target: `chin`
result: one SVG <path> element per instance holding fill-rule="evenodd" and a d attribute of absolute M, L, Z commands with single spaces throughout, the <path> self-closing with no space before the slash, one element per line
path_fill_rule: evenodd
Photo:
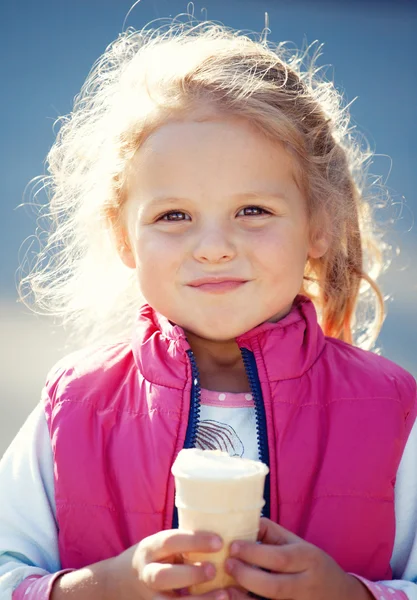
<path fill-rule="evenodd" d="M 253 314 L 248 321 L 248 315 L 244 316 L 240 319 L 236 319 L 236 313 L 232 314 L 228 311 L 220 315 L 216 315 L 200 313 L 194 316 L 193 320 L 187 323 L 188 318 L 180 319 L 176 321 L 184 330 L 194 334 L 203 339 L 209 340 L 213 342 L 225 342 L 233 340 L 252 329 L 261 323 Z M 196 323 L 202 324 L 202 326 L 195 326 Z"/>
<path fill-rule="evenodd" d="M 245 333 L 251 328 L 243 327 L 228 327 L 226 328 L 223 323 L 223 326 L 219 328 L 213 327 L 204 328 L 204 330 L 196 331 L 197 335 L 202 338 L 212 341 L 219 342 L 226 342 L 232 340 Z"/>

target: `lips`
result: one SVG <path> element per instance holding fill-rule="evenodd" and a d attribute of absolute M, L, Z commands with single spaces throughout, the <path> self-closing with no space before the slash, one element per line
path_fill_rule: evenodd
<path fill-rule="evenodd" d="M 218 285 L 223 284 L 234 283 L 238 284 L 244 283 L 247 281 L 246 279 L 229 276 L 229 277 L 226 276 L 222 277 L 209 277 L 201 278 L 191 281 L 188 285 L 192 287 L 200 287 L 205 285 L 218 284 Z"/>
<path fill-rule="evenodd" d="M 188 284 L 190 286 L 201 292 L 207 292 L 219 294 L 234 290 L 244 285 L 249 280 L 233 277 L 207 277 L 194 280 Z"/>

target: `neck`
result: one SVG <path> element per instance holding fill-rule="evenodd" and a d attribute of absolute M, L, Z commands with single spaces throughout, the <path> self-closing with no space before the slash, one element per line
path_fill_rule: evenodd
<path fill-rule="evenodd" d="M 216 391 L 235 392 L 249 392 L 250 390 L 239 346 L 234 339 L 220 342 L 205 339 L 186 331 L 188 341 L 196 359 L 200 374 L 200 382 L 202 387 L 208 389 Z"/>
<path fill-rule="evenodd" d="M 188 331 L 186 331 L 187 339 L 196 358 L 200 365 L 208 364 L 218 368 L 232 368 L 238 364 L 241 360 L 241 354 L 239 346 L 235 340 L 219 341 L 215 341 L 202 338 Z"/>

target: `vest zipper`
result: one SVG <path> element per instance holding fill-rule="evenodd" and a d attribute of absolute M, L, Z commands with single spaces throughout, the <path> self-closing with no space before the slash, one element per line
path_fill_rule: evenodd
<path fill-rule="evenodd" d="M 250 385 L 255 406 L 258 449 L 260 460 L 269 467 L 269 453 L 267 437 L 267 431 L 265 411 L 256 363 L 253 353 L 244 348 L 240 348 L 246 372 Z M 187 352 L 191 366 L 192 384 L 189 417 L 183 449 L 194 448 L 196 440 L 198 424 L 200 418 L 201 406 L 201 392 L 199 372 L 193 352 L 190 348 Z M 265 504 L 262 513 L 263 516 L 270 517 L 270 475 L 266 475 L 264 494 Z M 178 514 L 177 509 L 174 505 L 173 523 L 172 528 L 178 528 Z"/>
<path fill-rule="evenodd" d="M 265 410 L 260 382 L 254 354 L 246 348 L 240 348 L 246 372 L 249 382 L 255 406 L 255 410 L 257 430 L 257 437 L 259 457 L 262 462 L 269 467 L 269 453 L 266 418 Z M 270 518 L 270 476 L 268 472 L 265 481 L 264 496 L 265 504 L 261 515 Z"/>
<path fill-rule="evenodd" d="M 186 351 L 190 360 L 191 368 L 192 384 L 188 422 L 183 449 L 195 448 L 198 424 L 200 418 L 201 406 L 201 392 L 199 372 L 194 355 L 191 349 Z M 177 508 L 175 505 L 174 508 L 172 527 L 174 529 L 178 528 L 178 513 Z"/>
<path fill-rule="evenodd" d="M 190 348 L 187 352 L 191 364 L 192 382 L 189 417 L 187 429 L 184 444 L 185 449 L 195 447 L 198 424 L 200 418 L 201 406 L 201 392 L 199 371 L 196 362 L 194 355 Z"/>

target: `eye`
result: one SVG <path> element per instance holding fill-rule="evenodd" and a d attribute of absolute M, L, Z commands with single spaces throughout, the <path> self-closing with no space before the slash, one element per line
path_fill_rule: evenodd
<path fill-rule="evenodd" d="M 158 221 L 172 222 L 185 221 L 188 216 L 189 219 L 189 215 L 188 215 L 182 211 L 171 211 L 167 213 L 166 213 L 160 217 L 159 217 Z M 182 217 L 187 217 L 185 218 Z"/>
<path fill-rule="evenodd" d="M 239 211 L 238 216 L 243 210 L 244 214 L 241 216 L 256 216 L 260 215 L 271 214 L 270 212 L 258 206 L 249 206 L 245 207 Z"/>

